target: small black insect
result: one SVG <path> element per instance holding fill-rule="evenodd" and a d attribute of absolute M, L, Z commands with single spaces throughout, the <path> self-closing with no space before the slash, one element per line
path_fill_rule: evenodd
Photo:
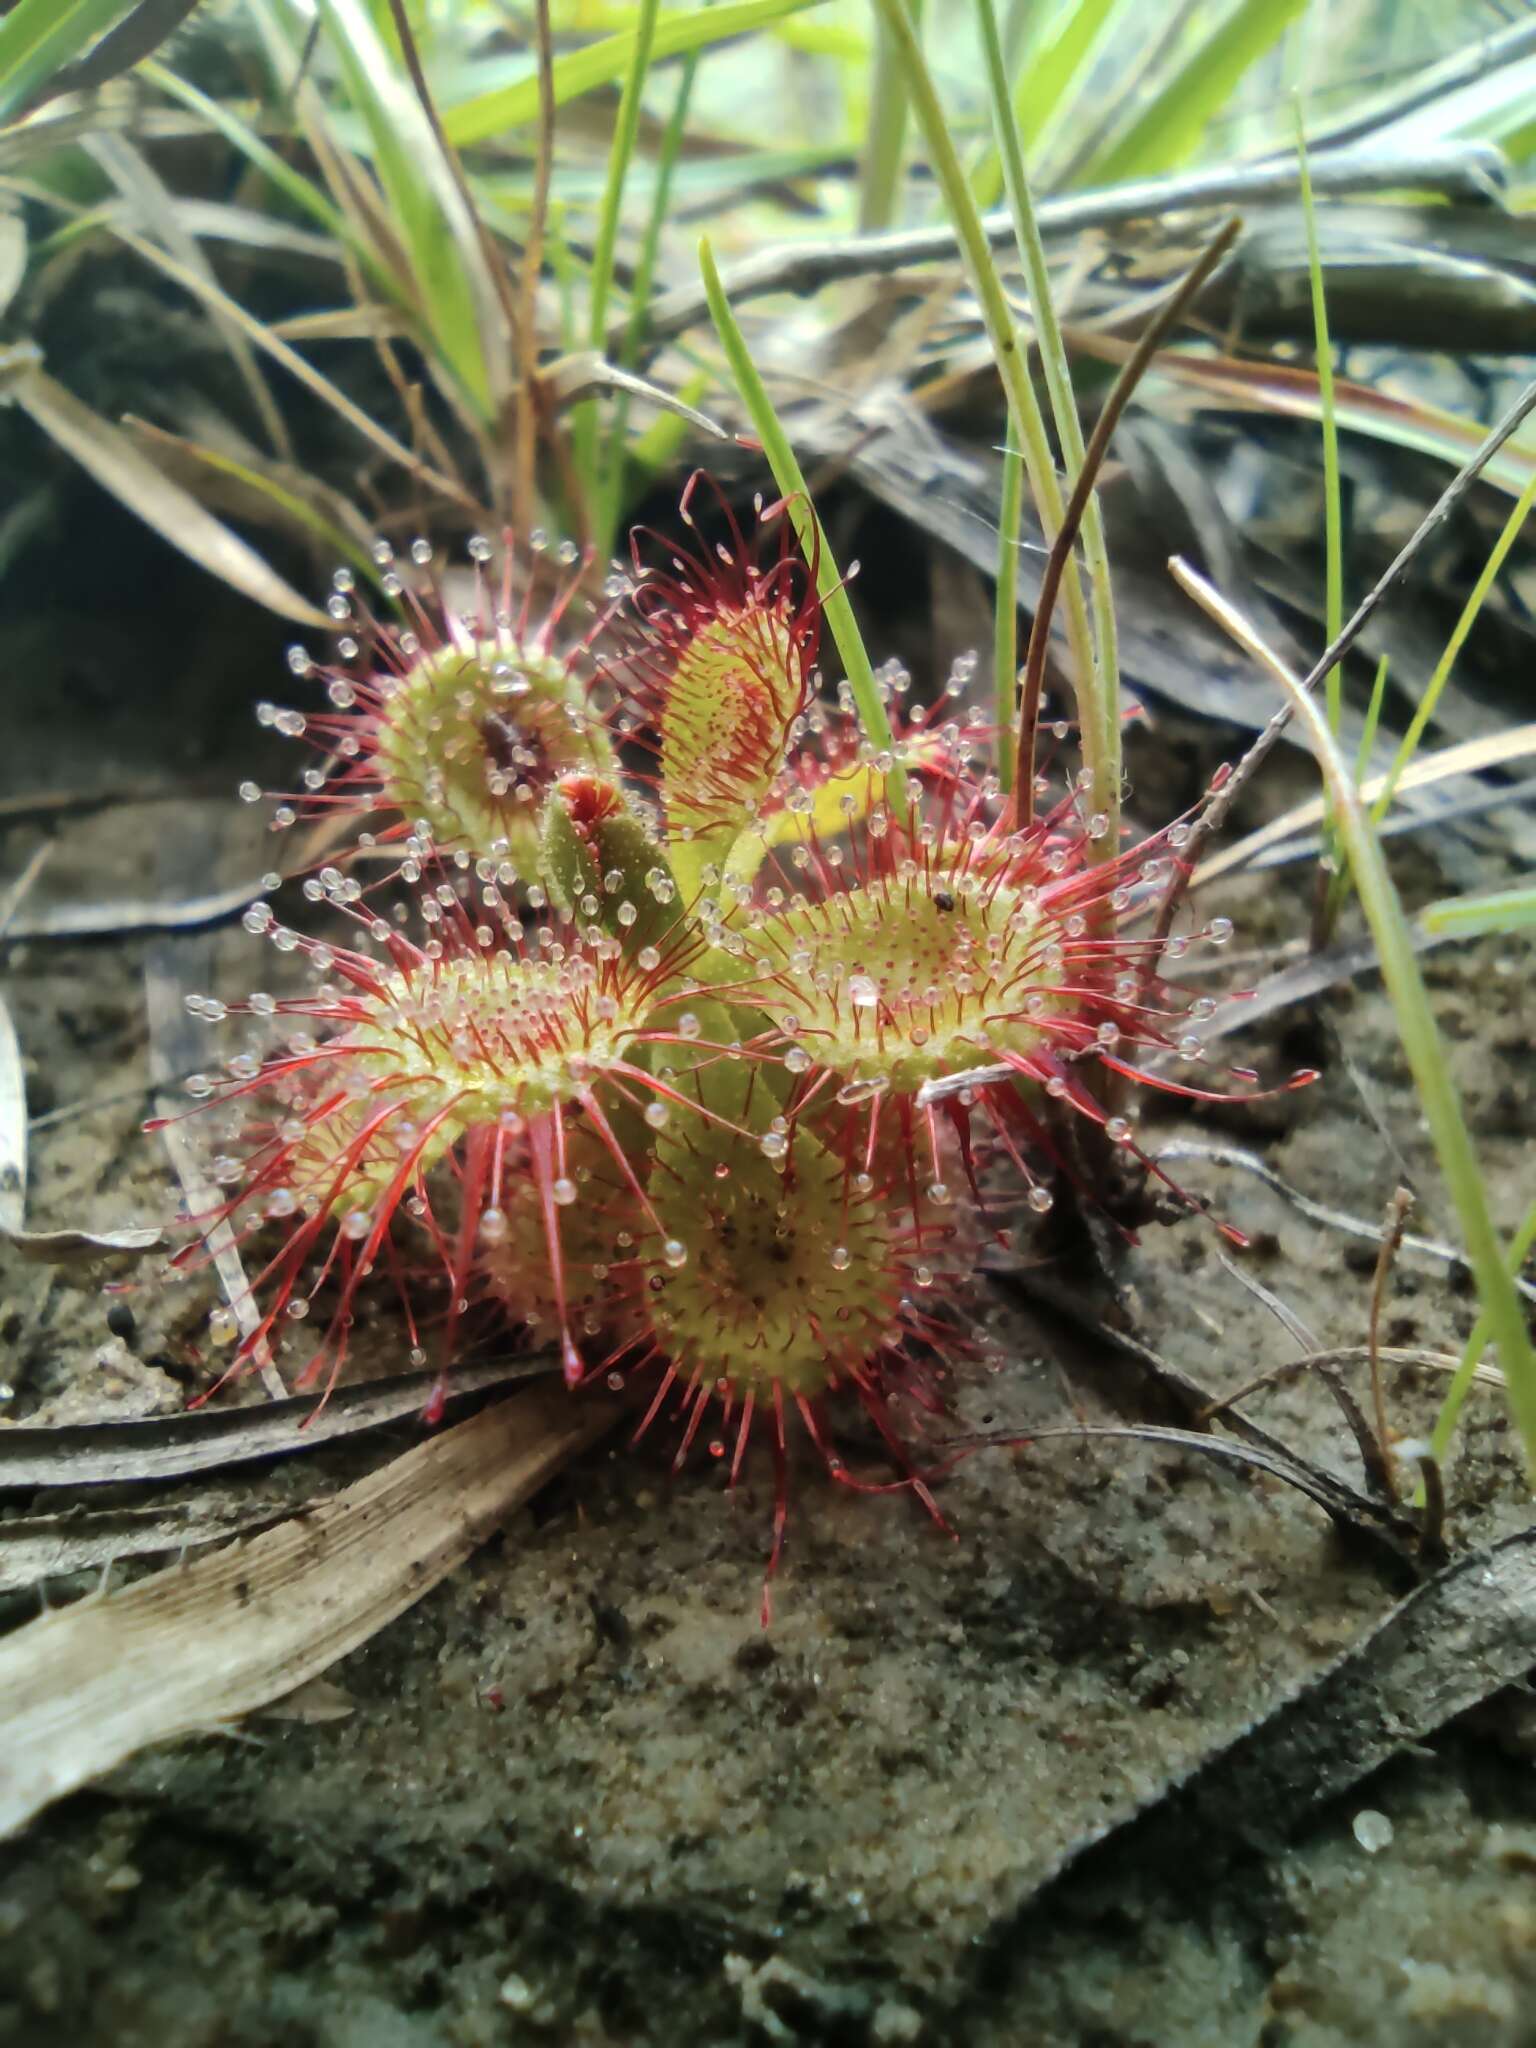
<path fill-rule="evenodd" d="M 942 912 L 953 912 L 955 905 L 953 896 L 949 892 L 941 890 L 935 892 L 932 899 L 937 909 Z"/>

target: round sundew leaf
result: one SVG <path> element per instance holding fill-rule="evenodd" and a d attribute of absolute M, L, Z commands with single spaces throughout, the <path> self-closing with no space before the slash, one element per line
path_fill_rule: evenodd
<path fill-rule="evenodd" d="M 589 1125 L 569 1124 L 564 1138 L 566 1174 L 577 1192 L 574 1200 L 558 1209 L 566 1318 L 579 1337 L 610 1339 L 635 1322 L 625 1294 L 612 1280 L 612 1269 L 633 1256 L 635 1243 L 650 1227 L 640 1200 L 601 1137 Z M 480 1211 L 478 1238 L 479 1269 L 484 1285 L 531 1334 L 549 1335 L 558 1325 L 560 1308 L 553 1279 L 545 1221 L 526 1160 L 515 1151 L 504 1163 L 494 1202 Z M 607 1121 L 637 1178 L 644 1182 L 652 1134 L 638 1115 L 620 1101 L 610 1107 Z"/>
<path fill-rule="evenodd" d="M 438 849 L 489 853 L 500 845 L 525 876 L 539 873 L 541 813 L 548 790 L 560 776 L 581 771 L 610 775 L 618 768 L 606 730 L 587 705 L 585 687 L 562 659 L 501 639 L 464 646 L 450 644 L 425 655 L 389 687 L 380 705 L 374 749 L 379 803 L 412 823 L 425 822 Z"/>
<path fill-rule="evenodd" d="M 783 765 L 791 725 L 803 706 L 807 683 L 800 642 L 785 606 L 762 605 L 737 608 L 724 606 L 700 624 L 680 650 L 663 697 L 659 723 L 661 787 L 674 866 L 692 882 L 707 864 L 723 862 L 768 794 Z"/>
<path fill-rule="evenodd" d="M 806 1133 L 780 1133 L 771 1122 L 755 1133 L 698 1123 L 659 1139 L 650 1190 L 665 1240 L 675 1251 L 664 1258 L 643 1301 L 657 1342 L 681 1371 L 699 1372 L 741 1399 L 782 1394 L 814 1398 L 867 1362 L 897 1327 L 903 1270 L 878 1204 L 853 1192 L 845 1164 Z"/>
<path fill-rule="evenodd" d="M 1041 1045 L 1039 1021 L 1065 1006 L 1051 949 L 1057 928 L 1037 914 L 1031 892 L 1004 885 L 976 886 L 970 876 L 884 875 L 823 902 L 798 901 L 755 926 L 751 951 L 773 961 L 772 979 L 760 983 L 763 1008 L 822 1066 L 858 1082 L 908 1093 L 937 1075 L 986 1064 L 1009 1051 L 1024 1053 Z"/>

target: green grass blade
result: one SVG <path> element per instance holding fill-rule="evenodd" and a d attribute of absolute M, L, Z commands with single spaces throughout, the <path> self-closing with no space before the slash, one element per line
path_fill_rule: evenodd
<path fill-rule="evenodd" d="M 1068 484 L 1074 485 L 1084 466 L 1085 450 L 1068 358 L 1054 307 L 1051 278 L 1026 173 L 1022 137 L 1012 110 L 993 0 L 975 0 L 993 108 L 993 118 L 1015 230 L 1015 237 L 1028 288 L 1039 353 Z M 1086 500 L 1081 525 L 1081 542 L 1093 608 L 1095 659 L 1091 701 L 1099 723 L 1096 738 L 1084 741 L 1084 761 L 1095 770 L 1089 810 L 1103 822 L 1094 835 L 1097 854 L 1108 855 L 1118 851 L 1121 744 L 1116 623 L 1109 564 L 1097 491 Z M 1080 716 L 1087 721 L 1089 702 L 1080 700 Z"/>
<path fill-rule="evenodd" d="M 1431 1452 L 1438 1464 L 1444 1464 L 1453 1440 L 1462 1408 L 1477 1366 L 1494 1333 L 1485 1310 L 1478 1317 L 1469 1335 L 1456 1371 L 1453 1376 L 1430 1437 Z M 1510 1250 L 1508 1268 L 1511 1278 L 1518 1275 L 1536 1239 L 1536 1203 L 1532 1204 L 1516 1234 Z"/>
<path fill-rule="evenodd" d="M 809 7 L 822 4 L 822 0 L 727 0 L 723 3 L 694 13 L 677 13 L 658 19 L 652 50 L 653 63 L 690 52 L 778 22 Z M 536 119 L 540 107 L 537 77 L 527 77 L 443 109 L 443 124 L 450 142 L 459 147 L 497 137 Z M 555 106 L 625 77 L 632 65 L 638 30 L 627 30 L 558 57 L 553 67 Z"/>
<path fill-rule="evenodd" d="M 1079 0 L 1069 13 L 1059 18 L 1050 35 L 1020 74 L 1016 92 L 1016 110 L 1019 127 L 1026 137 L 1035 137 L 1044 130 L 1075 83 L 1121 0 Z"/>
<path fill-rule="evenodd" d="M 1012 98 L 1015 122 L 1028 147 L 1032 148 L 1057 110 L 1120 0 L 1077 0 L 1075 5 L 1059 14 L 1043 34 L 1036 34 L 1027 42 L 1016 75 Z M 973 175 L 973 189 L 978 205 L 985 210 L 997 206 L 1005 196 L 1002 160 L 994 143 L 986 152 Z M 1032 11 L 1032 21 L 1038 25 L 1045 17 L 1038 5 Z"/>
<path fill-rule="evenodd" d="M 362 261 L 371 261 L 371 250 L 351 236 L 346 218 L 317 184 L 295 168 L 233 112 L 166 65 L 151 60 L 140 67 L 141 75 L 158 89 L 199 115 L 294 205 L 303 210 Z M 383 272 L 375 281 L 385 284 L 393 297 L 392 280 Z"/>
<path fill-rule="evenodd" d="M 900 194 L 907 127 L 908 101 L 905 73 L 887 30 L 877 21 L 867 138 L 861 174 L 857 227 L 862 231 L 878 231 L 893 225 Z M 915 27 L 921 25 L 922 0 L 908 0 Z"/>
<path fill-rule="evenodd" d="M 1507 1386 L 1510 1407 L 1522 1439 L 1529 1475 L 1536 1484 L 1536 1362 L 1521 1302 L 1492 1222 L 1485 1185 L 1414 950 L 1412 934 L 1370 818 L 1328 724 L 1326 714 L 1244 620 L 1184 564 L 1174 564 L 1178 580 L 1280 683 L 1318 761 L 1392 1004 L 1401 1041 L 1431 1135 Z"/>
<path fill-rule="evenodd" d="M 997 759 L 1001 791 L 1006 796 L 1012 791 L 1016 754 L 1010 738 L 1016 721 L 1019 657 L 1018 630 L 1018 562 L 1022 509 L 1024 467 L 1015 432 L 1011 432 L 1004 456 L 999 521 L 999 541 L 994 630 L 994 720 L 998 731 Z"/>
<path fill-rule="evenodd" d="M 884 704 L 831 546 L 822 528 L 796 458 L 725 295 L 708 238 L 700 238 L 699 257 L 709 307 L 730 368 L 808 561 L 815 561 L 825 617 L 839 651 L 864 731 L 877 750 L 893 748 L 894 740 Z M 899 764 L 891 769 L 887 781 L 891 811 L 899 818 L 907 816 L 906 774 Z"/>
<path fill-rule="evenodd" d="M 605 188 L 590 278 L 588 328 L 590 345 L 601 350 L 605 337 L 605 325 L 624 185 L 637 134 L 643 92 L 653 52 L 659 0 L 642 0 L 609 156 Z"/>
<path fill-rule="evenodd" d="M 1342 512 L 1338 428 L 1334 386 L 1334 369 L 1315 205 L 1302 110 L 1299 98 L 1293 107 L 1300 194 L 1305 232 L 1321 419 L 1325 529 L 1325 641 L 1335 642 L 1343 624 Z M 1328 877 L 1320 910 L 1314 925 L 1314 950 L 1326 943 L 1346 893 L 1343 884 L 1346 869 L 1339 857 L 1336 831 L 1330 815 L 1322 832 L 1321 872 Z M 1324 682 L 1330 730 L 1337 736 L 1342 728 L 1344 664 L 1335 663 Z"/>
<path fill-rule="evenodd" d="M 363 0 L 317 0 L 352 103 L 367 126 L 377 170 L 416 279 L 423 321 L 478 419 L 491 422 L 510 389 L 506 359 L 507 344 L 477 232 L 426 115 L 392 46 L 379 34 Z"/>
<path fill-rule="evenodd" d="M 1209 121 L 1229 104 L 1237 86 L 1250 67 L 1276 43 L 1287 27 L 1305 11 L 1309 0 L 1237 0 L 1223 21 L 1197 44 L 1186 49 L 1181 62 L 1156 90 L 1126 131 L 1097 154 L 1084 171 L 1080 182 L 1090 185 L 1112 184 L 1176 168 L 1196 155 Z"/>
<path fill-rule="evenodd" d="M 651 61 L 659 0 L 641 0 L 640 15 L 612 139 L 589 283 L 588 344 L 601 353 L 604 349 L 607 310 L 624 188 L 638 129 L 644 88 Z M 577 408 L 571 424 L 577 469 L 584 482 L 589 503 L 596 512 L 600 493 L 597 402 L 589 401 Z"/>
<path fill-rule="evenodd" d="M 10 118 L 65 64 L 74 61 L 121 15 L 128 11 L 128 0 L 20 0 L 0 22 L 0 122 Z"/>
<path fill-rule="evenodd" d="M 1421 920 L 1427 929 L 1467 938 L 1490 933 L 1505 933 L 1536 927 L 1536 887 L 1523 887 L 1472 898 L 1447 899 L 1424 909 Z"/>
<path fill-rule="evenodd" d="M 1327 645 L 1337 639 L 1343 621 L 1342 513 L 1338 430 L 1334 388 L 1334 369 L 1313 189 L 1300 102 L 1294 108 L 1300 194 L 1305 225 L 1319 398 L 1321 408 L 1325 511 L 1325 621 Z M 1336 664 L 1327 678 L 1329 718 L 1336 734 L 1342 720 L 1342 664 Z"/>
<path fill-rule="evenodd" d="M 1372 815 L 1378 823 L 1393 799 L 1399 780 L 1414 758 L 1460 652 L 1536 500 L 1536 472 L 1533 472 L 1505 523 L 1477 579 L 1402 738 Z"/>
<path fill-rule="evenodd" d="M 1060 529 L 1065 512 L 1064 494 L 1039 402 L 1025 363 L 1017 329 L 940 100 L 901 0 L 876 0 L 906 64 L 913 111 L 924 136 L 930 163 L 958 238 L 965 266 L 979 301 L 988 339 L 1013 419 L 1020 431 L 1025 466 L 1040 522 L 1049 541 Z M 1084 761 L 1090 775 L 1089 803 L 1093 812 L 1111 815 L 1118 811 L 1118 733 L 1115 761 L 1106 757 L 1103 741 L 1106 728 L 1098 693 L 1098 661 L 1076 555 L 1067 560 L 1062 589 Z"/>
<path fill-rule="evenodd" d="M 638 360 L 640 336 L 651 293 L 660 248 L 661 230 L 668 215 L 674 174 L 685 135 L 688 112 L 699 60 L 692 52 L 684 60 L 674 104 L 658 152 L 655 189 L 632 284 L 630 312 L 619 354 L 619 368 L 631 371 Z M 600 555 L 611 552 L 623 504 L 630 394 L 621 390 L 616 396 L 612 423 L 606 446 L 602 480 L 594 517 L 595 536 Z"/>
<path fill-rule="evenodd" d="M 1332 831 L 1325 799 L 1324 805 L 1325 837 L 1323 855 L 1325 871 L 1331 866 L 1322 909 L 1315 926 L 1319 946 L 1334 930 L 1350 891 L 1350 873 L 1347 863 L 1339 858 L 1336 834 Z M 1390 664 L 1388 655 L 1384 654 L 1379 659 L 1356 753 L 1354 776 L 1363 801 L 1368 800 L 1367 780 L 1384 702 Z M 1378 815 L 1373 817 L 1373 823 L 1381 822 Z"/>
<path fill-rule="evenodd" d="M 1379 727 L 1390 666 L 1390 657 L 1385 653 L 1379 659 L 1357 749 L 1355 775 L 1357 786 L 1365 782 Z"/>

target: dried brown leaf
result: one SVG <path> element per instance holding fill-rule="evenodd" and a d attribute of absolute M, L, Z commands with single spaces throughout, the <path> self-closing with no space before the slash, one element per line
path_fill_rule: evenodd
<path fill-rule="evenodd" d="M 7 366 L 6 392 L 33 422 L 113 496 L 198 565 L 275 613 L 303 625 L 327 627 L 327 617 L 283 580 L 257 553 L 214 517 L 197 500 L 163 474 L 125 434 L 47 374 L 36 357 L 21 362 L 19 349 Z"/>
<path fill-rule="evenodd" d="M 17 1831 L 42 1809 L 150 1745 L 224 1725 L 294 1691 L 371 1637 L 454 1569 L 517 1506 L 611 1424 L 618 1410 L 550 1388 L 503 1403 L 420 1445 L 312 1512 L 189 1564 L 152 1575 L 126 1589 L 44 1615 L 0 1643 L 0 1697 L 6 1701 L 6 1741 L 0 1755 L 0 1837 Z"/>

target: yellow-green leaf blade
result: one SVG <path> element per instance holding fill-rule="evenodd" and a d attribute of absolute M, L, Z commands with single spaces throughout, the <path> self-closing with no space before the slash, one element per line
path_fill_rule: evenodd
<path fill-rule="evenodd" d="M 694 13 L 675 12 L 658 20 L 652 47 L 653 62 L 680 55 L 772 24 L 818 4 L 822 0 L 728 0 L 723 4 Z M 531 76 L 471 98 L 443 111 L 443 126 L 450 142 L 458 146 L 484 141 L 534 120 L 539 110 L 538 78 Z M 610 36 L 560 57 L 553 66 L 553 97 L 556 107 L 626 75 L 633 59 L 638 31 L 632 30 Z"/>

